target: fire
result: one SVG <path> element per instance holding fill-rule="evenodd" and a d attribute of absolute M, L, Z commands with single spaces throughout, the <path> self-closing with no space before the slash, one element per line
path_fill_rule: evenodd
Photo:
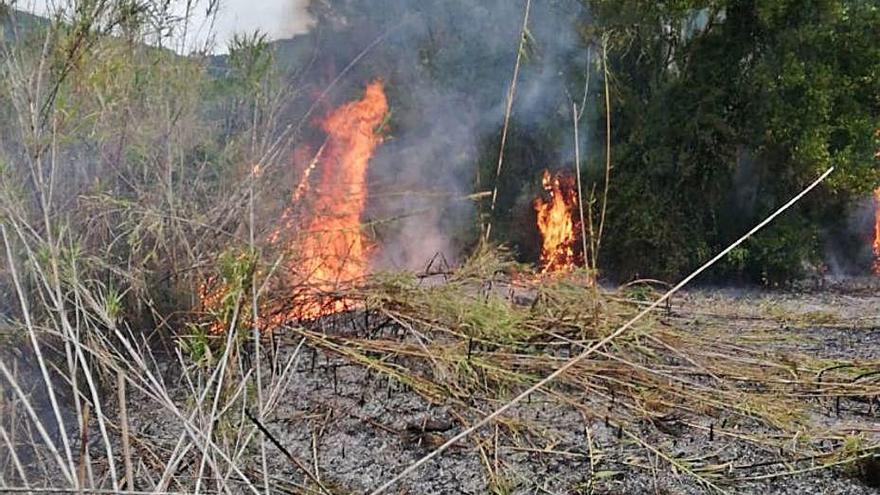
<path fill-rule="evenodd" d="M 545 169 L 542 181 L 545 194 L 535 200 L 533 205 L 537 215 L 537 225 L 542 238 L 541 257 L 542 273 L 568 271 L 575 268 L 577 261 L 576 249 L 578 238 L 576 231 L 575 210 L 577 199 L 573 178 L 562 174 L 553 175 Z"/>
<path fill-rule="evenodd" d="M 307 173 L 311 173 L 311 168 L 317 168 L 321 175 L 315 194 L 312 217 L 307 221 L 305 229 L 306 235 L 296 248 L 301 252 L 302 265 L 290 268 L 319 293 L 331 292 L 341 284 L 349 283 L 365 276 L 368 268 L 368 246 L 361 229 L 361 218 L 367 199 L 366 175 L 369 163 L 377 146 L 383 141 L 377 130 L 388 114 L 388 106 L 382 83 L 377 81 L 368 85 L 362 99 L 341 106 L 324 119 L 321 126 L 328 136 L 319 153 L 316 166 L 310 166 Z M 327 304 L 322 297 L 315 297 L 294 309 L 295 315 L 304 318 L 316 317 L 343 310 L 346 302 L 337 299 Z M 295 194 L 300 195 L 304 192 L 299 186 Z"/>
<path fill-rule="evenodd" d="M 873 245 L 874 261 L 873 271 L 876 275 L 880 276 L 880 186 L 874 192 L 875 214 L 875 224 Z"/>
<path fill-rule="evenodd" d="M 305 215 L 295 215 L 293 208 L 287 208 L 267 238 L 269 244 L 277 246 L 288 254 L 289 261 L 278 276 L 280 291 L 289 290 L 287 297 L 262 305 L 259 326 L 269 331 L 292 319 L 313 319 L 345 310 L 351 303 L 332 294 L 343 285 L 352 283 L 366 275 L 369 267 L 369 244 L 361 230 L 361 217 L 367 201 L 367 170 L 375 149 L 383 141 L 378 129 L 387 117 L 388 106 L 382 81 L 375 81 L 368 85 L 362 98 L 343 105 L 330 113 L 320 124 L 328 136 L 306 168 L 292 195 L 292 202 L 298 205 L 301 201 L 307 205 Z M 205 284 L 199 289 L 202 306 L 215 312 L 227 291 L 223 286 L 213 288 Z M 311 187 L 310 179 L 314 172 L 319 175 L 316 187 Z M 222 324 L 212 325 L 212 331 L 223 332 Z M 261 173 L 260 168 L 253 168 L 253 175 Z"/>

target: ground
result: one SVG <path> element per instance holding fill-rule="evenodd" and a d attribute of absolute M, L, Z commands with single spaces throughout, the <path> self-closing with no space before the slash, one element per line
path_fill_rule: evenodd
<path fill-rule="evenodd" d="M 779 291 L 709 287 L 688 289 L 542 390 L 394 486 L 388 493 L 432 494 L 641 493 L 870 494 L 880 491 L 878 376 L 880 369 L 880 285 L 876 278 Z M 147 367 L 163 379 L 160 388 L 151 388 L 141 376 L 131 374 L 127 400 L 137 489 L 190 493 L 201 478 L 201 493 L 252 492 L 241 477 L 274 493 L 368 493 L 459 432 L 627 321 L 661 292 L 644 286 L 595 290 L 578 282 L 518 279 L 505 274 L 486 284 L 484 272 L 471 278 L 393 279 L 370 289 L 360 309 L 275 331 L 261 356 L 263 412 L 258 409 L 252 380 L 256 361 L 248 336 L 229 358 L 222 387 L 214 381 L 224 359 L 213 353 L 194 365 L 191 347 L 154 352 Z M 88 440 L 92 486 L 107 485 L 106 449 L 92 412 Z M 31 469 L 31 481 L 56 479 L 45 454 L 21 451 L 20 456 Z M 118 412 L 109 381 L 105 405 L 117 466 L 121 465 Z M 219 454 L 204 458 L 190 440 L 208 432 L 232 463 Z M 19 383 L 38 391 L 40 379 L 22 354 Z M 53 425 L 45 397 L 34 395 L 38 413 L 49 426 Z M 0 474 L 12 483 L 17 478 L 8 457 L 0 456 Z M 71 407 L 65 411 L 69 431 L 77 432 L 76 415 Z M 267 455 L 265 479 L 258 444 L 261 438 Z M 73 450 L 80 453 L 79 436 L 71 440 Z"/>
<path fill-rule="evenodd" d="M 802 440 L 810 445 L 803 449 L 769 446 L 774 430 L 756 421 L 752 423 L 721 414 L 687 414 L 676 410 L 659 419 L 619 421 L 613 403 L 569 387 L 558 387 L 547 393 L 539 393 L 507 414 L 503 425 L 490 427 L 426 465 L 389 493 L 705 493 L 708 483 L 731 493 L 797 493 L 860 494 L 877 493 L 869 462 L 829 468 L 833 460 L 821 455 L 823 443 L 832 448 L 836 438 Z M 261 422 L 277 445 L 268 445 L 272 482 L 279 492 L 308 484 L 306 469 L 334 493 L 363 493 L 380 485 L 479 417 L 502 404 L 511 394 L 494 397 L 476 394 L 467 409 L 452 401 L 430 401 L 397 380 L 371 370 L 300 335 L 278 336 L 278 362 L 292 362 L 296 370 L 274 409 Z M 657 318 L 657 323 L 683 326 L 696 333 L 719 328 L 735 337 L 760 336 L 767 354 L 853 360 L 861 367 L 880 367 L 880 294 L 873 285 L 847 283 L 811 292 L 772 292 L 756 289 L 706 288 L 683 291 Z M 824 424 L 836 431 L 847 430 L 866 444 L 876 443 L 880 433 L 875 398 L 856 397 L 831 399 L 805 397 L 812 405 L 812 424 Z M 163 430 L 163 415 L 136 415 L 136 430 L 157 439 L 174 436 Z M 340 329 L 336 324 L 317 331 L 331 336 Z M 803 456 L 803 451 L 815 452 L 817 457 Z M 749 441 L 748 437 L 762 437 L 760 442 Z"/>

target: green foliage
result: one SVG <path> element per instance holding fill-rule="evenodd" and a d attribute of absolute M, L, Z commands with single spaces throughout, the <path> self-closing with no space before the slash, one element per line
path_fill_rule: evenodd
<path fill-rule="evenodd" d="M 229 52 L 220 65 L 220 76 L 212 80 L 208 109 L 211 116 L 223 120 L 223 136 L 234 137 L 243 131 L 250 130 L 267 118 L 274 100 L 278 95 L 281 87 L 280 74 L 273 47 L 269 43 L 266 34 L 259 31 L 247 34 L 236 34 L 227 47 Z"/>
<path fill-rule="evenodd" d="M 465 8 L 460 1 L 408 3 L 394 0 L 313 2 L 309 8 L 324 32 L 332 33 L 334 54 L 324 55 L 341 66 L 351 61 L 349 56 L 387 32 L 389 38 L 370 51 L 370 63 L 353 68 L 349 78 L 355 82 L 378 76 L 389 77 L 389 96 L 395 103 L 395 128 L 401 138 L 428 120 L 416 96 L 424 87 L 464 95 L 471 107 L 482 110 L 498 126 L 479 136 L 476 154 L 443 162 L 447 170 L 466 162 L 459 175 L 473 177 L 475 191 L 499 190 L 491 220 L 487 201 L 481 203 L 478 223 L 493 222 L 493 239 L 514 246 L 523 262 L 539 257 L 532 201 L 539 193 L 540 169 L 571 169 L 571 102 L 584 102 L 587 110 L 581 124 L 584 191 L 601 193 L 604 176 L 604 141 L 610 137 L 612 153 L 612 188 L 600 263 L 606 275 L 627 279 L 635 276 L 677 278 L 719 251 L 832 165 L 838 168 L 824 186 L 795 209 L 790 225 L 764 233 L 715 274 L 734 275 L 762 282 L 797 276 L 806 262 L 815 263 L 822 243 L 813 230 L 839 223 L 846 208 L 880 182 L 880 169 L 872 155 L 879 146 L 874 132 L 880 125 L 880 10 L 875 3 L 861 0 L 824 0 L 819 2 L 704 0 L 582 0 L 590 15 L 580 17 L 574 4 L 561 1 L 533 3 L 500 177 L 496 178 L 500 141 L 500 119 L 509 78 L 497 76 L 513 68 L 523 6 L 491 1 Z M 602 47 L 607 45 L 611 110 L 611 136 L 605 135 Z M 555 46 L 568 21 L 577 23 L 581 46 L 569 52 Z M 410 15 L 428 21 L 428 33 L 417 22 L 395 24 Z M 540 78 L 547 67 L 553 67 L 552 85 Z M 585 48 L 591 48 L 593 66 L 585 67 Z M 587 96 L 581 99 L 587 76 L 593 77 Z M 540 92 L 527 90 L 540 80 Z M 547 13 L 566 12 L 565 20 Z"/>
<path fill-rule="evenodd" d="M 14 22 L 20 36 L 13 37 L 4 29 L 0 74 L 0 123 L 3 171 L 0 177 L 0 206 L 3 216 L 29 226 L 21 229 L 34 254 L 26 266 L 43 271 L 28 280 L 32 291 L 43 289 L 37 280 L 57 267 L 61 283 L 93 291 L 97 308 L 113 321 L 123 316 L 140 328 L 175 321 L 195 304 L 194 282 L 203 279 L 197 269 L 225 249 L 246 216 L 237 211 L 243 204 L 241 169 L 249 171 L 264 135 L 272 133 L 271 111 L 278 106 L 278 88 L 271 50 L 263 35 L 243 36 L 233 41 L 230 73 L 213 77 L 204 58 L 184 56 L 143 43 L 155 30 L 174 29 L 178 20 L 149 18 L 147 2 L 88 2 L 36 23 L 25 13 L 0 19 L 6 28 Z"/>
<path fill-rule="evenodd" d="M 816 264 L 819 250 L 819 238 L 816 226 L 800 216 L 792 216 L 778 219 L 773 229 L 760 232 L 748 241 L 742 249 L 743 254 L 741 264 L 743 272 L 752 280 L 756 280 L 766 285 L 778 285 L 792 278 L 804 275 L 807 263 Z"/>
<path fill-rule="evenodd" d="M 199 325 L 188 325 L 189 332 L 178 340 L 179 345 L 183 351 L 193 363 L 199 366 L 207 367 L 214 363 L 214 353 L 211 347 L 211 339 L 207 330 L 203 327 Z"/>
<path fill-rule="evenodd" d="M 784 202 L 831 165 L 838 169 L 822 190 L 812 195 L 783 221 L 756 237 L 728 263 L 724 273 L 736 272 L 770 284 L 801 274 L 805 263 L 818 261 L 820 245 L 816 230 L 822 221 L 841 222 L 840 214 L 851 201 L 864 196 L 880 182 L 880 170 L 873 155 L 878 146 L 874 131 L 880 127 L 880 46 L 880 8 L 870 2 L 839 0 L 807 3 L 769 0 L 747 2 L 686 0 L 660 3 L 636 0 L 619 2 L 591 1 L 598 23 L 583 31 L 587 42 L 609 38 L 609 64 L 613 79 L 612 146 L 614 153 L 614 180 L 609 217 L 610 225 L 605 259 L 606 267 L 626 278 L 637 274 L 673 277 L 699 264 Z"/>
<path fill-rule="evenodd" d="M 430 294 L 432 303 L 425 306 L 434 314 L 455 320 L 461 330 L 465 335 L 486 341 L 503 343 L 522 339 L 525 332 L 521 327 L 525 315 L 511 307 L 510 303 L 502 297 L 496 295 L 468 298 L 461 297 L 458 288 L 453 286 L 450 290 L 436 289 Z"/>
<path fill-rule="evenodd" d="M 229 45 L 228 63 L 231 70 L 231 76 L 228 81 L 248 90 L 259 90 L 262 82 L 269 74 L 272 68 L 273 60 L 272 53 L 268 44 L 266 33 L 255 32 L 251 34 L 236 34 Z"/>

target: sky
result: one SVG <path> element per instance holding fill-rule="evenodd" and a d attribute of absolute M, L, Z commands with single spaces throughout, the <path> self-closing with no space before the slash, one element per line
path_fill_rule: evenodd
<path fill-rule="evenodd" d="M 308 30 L 312 21 L 305 9 L 309 0 L 220 0 L 220 9 L 212 30 L 205 11 L 209 0 L 191 0 L 196 5 L 193 9 L 193 21 L 189 30 L 185 47 L 177 47 L 178 51 L 188 51 L 203 46 L 211 32 L 214 37 L 214 53 L 221 53 L 225 51 L 225 46 L 235 33 L 251 33 L 258 30 L 267 34 L 271 39 L 288 38 Z M 18 0 L 17 4 L 18 8 L 39 14 L 45 15 L 59 6 L 69 5 L 72 0 Z M 181 15 L 185 12 L 186 0 L 172 0 L 174 13 Z"/>

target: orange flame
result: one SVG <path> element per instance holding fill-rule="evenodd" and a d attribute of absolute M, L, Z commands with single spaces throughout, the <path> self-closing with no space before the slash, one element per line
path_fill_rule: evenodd
<path fill-rule="evenodd" d="M 368 248 L 360 224 L 367 197 L 366 178 L 367 169 L 375 149 L 383 140 L 377 129 L 387 116 L 388 106 L 382 82 L 377 81 L 368 85 L 362 99 L 346 104 L 332 112 L 321 124 L 329 136 L 320 150 L 317 165 L 321 175 L 317 189 L 313 215 L 306 225 L 306 236 L 297 248 L 301 250 L 304 261 L 301 266 L 291 267 L 320 293 L 333 291 L 340 284 L 350 283 L 366 275 L 368 266 Z M 312 318 L 344 310 L 345 301 L 335 300 L 328 304 L 320 298 L 314 298 L 293 311 L 301 318 Z M 302 191 L 299 187 L 295 194 L 301 195 Z"/>
<path fill-rule="evenodd" d="M 565 271 L 569 271 L 575 268 L 577 262 L 576 247 L 578 238 L 576 233 L 574 216 L 577 199 L 573 178 L 561 174 L 551 175 L 549 171 L 544 170 L 542 182 L 546 194 L 536 199 L 533 205 L 537 215 L 537 225 L 542 238 L 541 257 L 542 273 Z"/>
<path fill-rule="evenodd" d="M 874 192 L 875 214 L 875 224 L 873 245 L 874 261 L 873 272 L 880 277 L 880 186 Z"/>
<path fill-rule="evenodd" d="M 298 203 L 307 194 L 314 198 L 308 203 L 312 210 L 304 220 L 298 219 L 291 208 L 285 209 L 277 227 L 266 239 L 271 244 L 277 244 L 282 238 L 295 234 L 298 226 L 299 238 L 282 247 L 290 254 L 286 270 L 280 277 L 282 285 L 295 288 L 286 300 L 263 304 L 260 312 L 268 315 L 257 323 L 263 329 L 272 330 L 292 319 L 313 319 L 345 310 L 351 303 L 332 294 L 342 285 L 356 281 L 368 273 L 368 243 L 361 230 L 361 218 L 367 199 L 366 175 L 369 163 L 377 146 L 383 141 L 377 129 L 389 113 L 383 82 L 375 81 L 368 85 L 362 98 L 337 108 L 320 123 L 327 136 L 326 140 L 306 168 L 292 195 L 293 203 Z M 226 294 L 225 287 L 209 287 L 217 282 L 215 277 L 198 288 L 203 308 L 216 311 Z M 320 174 L 317 187 L 312 189 L 308 181 L 315 170 Z M 223 325 L 217 322 L 210 328 L 215 334 L 223 331 Z M 256 175 L 262 172 L 255 167 L 252 172 Z"/>

